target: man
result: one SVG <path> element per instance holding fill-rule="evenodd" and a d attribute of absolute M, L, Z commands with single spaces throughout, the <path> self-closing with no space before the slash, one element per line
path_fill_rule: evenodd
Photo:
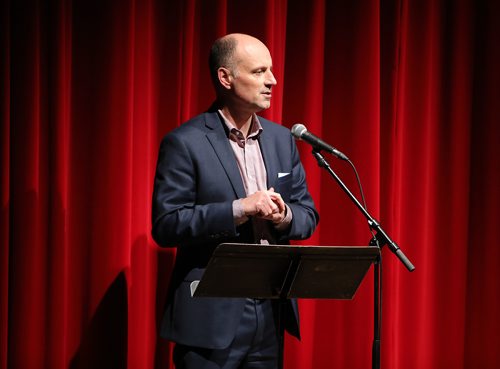
<path fill-rule="evenodd" d="M 166 310 L 161 329 L 162 336 L 175 342 L 174 361 L 177 368 L 197 369 L 204 368 L 276 368 L 278 346 L 274 304 L 267 300 L 227 298 L 192 298 L 193 282 L 199 281 L 215 247 L 222 242 L 287 244 L 290 239 L 305 239 L 311 235 L 319 219 L 306 185 L 304 172 L 295 143 L 288 129 L 257 116 L 257 112 L 270 107 L 272 88 L 277 84 L 272 71 L 272 59 L 266 46 L 256 38 L 242 34 L 230 34 L 217 40 L 212 47 L 209 62 L 217 99 L 209 111 L 190 120 L 168 134 L 161 144 L 154 185 L 153 206 L 153 237 L 160 246 L 178 246 Z M 298 337 L 298 314 L 296 300 L 287 307 L 286 330 Z"/>

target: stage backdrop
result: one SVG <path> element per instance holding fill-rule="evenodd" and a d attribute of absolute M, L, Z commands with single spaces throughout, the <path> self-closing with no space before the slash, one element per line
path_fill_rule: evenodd
<path fill-rule="evenodd" d="M 383 249 L 383 302 L 382 367 L 387 369 L 492 368 L 500 367 L 500 286 L 498 282 L 500 199 L 500 3 L 477 0 L 251 1 L 222 0 L 32 1 L 3 1 L 0 10 L 1 44 L 0 285 L 0 368 L 33 368 L 171 368 L 171 345 L 156 336 L 175 251 L 157 247 L 150 237 L 151 194 L 158 147 L 162 136 L 185 120 L 205 110 L 214 98 L 207 68 L 207 52 L 214 39 L 228 32 L 247 32 L 263 40 L 271 49 L 277 81 L 271 109 L 263 114 L 289 128 L 298 121 L 348 155 L 359 169 L 369 209 L 417 267 L 410 274 L 389 250 Z M 288 369 L 370 368 L 373 331 L 373 278 L 370 273 L 352 301 L 301 300 L 303 341 L 287 338 L 285 364 Z M 304 245 L 366 245 L 370 237 L 365 220 L 327 174 L 318 168 L 307 145 L 298 143 L 312 193 L 321 215 L 320 227 Z M 331 158 L 332 167 L 359 197 L 353 174 L 346 163 Z"/>

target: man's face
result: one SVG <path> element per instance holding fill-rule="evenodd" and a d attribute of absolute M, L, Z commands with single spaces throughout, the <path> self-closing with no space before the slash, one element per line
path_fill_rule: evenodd
<path fill-rule="evenodd" d="M 268 49 L 261 43 L 256 41 L 240 42 L 234 54 L 235 66 L 232 71 L 232 88 L 233 102 L 237 105 L 239 109 L 252 113 L 257 112 L 270 107 L 271 95 L 271 89 L 277 83 L 272 71 L 272 59 Z"/>

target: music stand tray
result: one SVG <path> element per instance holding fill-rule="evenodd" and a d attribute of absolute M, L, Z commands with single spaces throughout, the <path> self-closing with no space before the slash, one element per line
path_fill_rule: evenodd
<path fill-rule="evenodd" d="M 352 299 L 358 287 L 372 263 L 377 260 L 381 250 L 375 247 L 339 246 L 307 246 L 263 245 L 227 243 L 218 246 L 214 252 L 203 276 L 194 293 L 194 297 L 237 297 L 277 299 L 282 298 L 345 299 Z"/>

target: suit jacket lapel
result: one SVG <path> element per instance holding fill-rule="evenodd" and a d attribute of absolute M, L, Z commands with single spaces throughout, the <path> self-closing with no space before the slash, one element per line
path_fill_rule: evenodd
<path fill-rule="evenodd" d="M 279 168 L 279 164 L 277 161 L 275 153 L 276 148 L 273 147 L 272 138 L 267 134 L 265 129 L 259 137 L 259 142 L 265 165 L 267 174 L 267 188 L 274 187 L 277 177 Z"/>
<path fill-rule="evenodd" d="M 222 165 L 238 198 L 242 198 L 246 197 L 245 191 L 239 170 L 235 159 L 234 158 L 234 154 L 228 140 L 223 124 L 220 120 L 218 114 L 214 112 L 215 113 L 206 113 L 205 123 L 208 130 L 206 136 L 212 146 Z"/>

